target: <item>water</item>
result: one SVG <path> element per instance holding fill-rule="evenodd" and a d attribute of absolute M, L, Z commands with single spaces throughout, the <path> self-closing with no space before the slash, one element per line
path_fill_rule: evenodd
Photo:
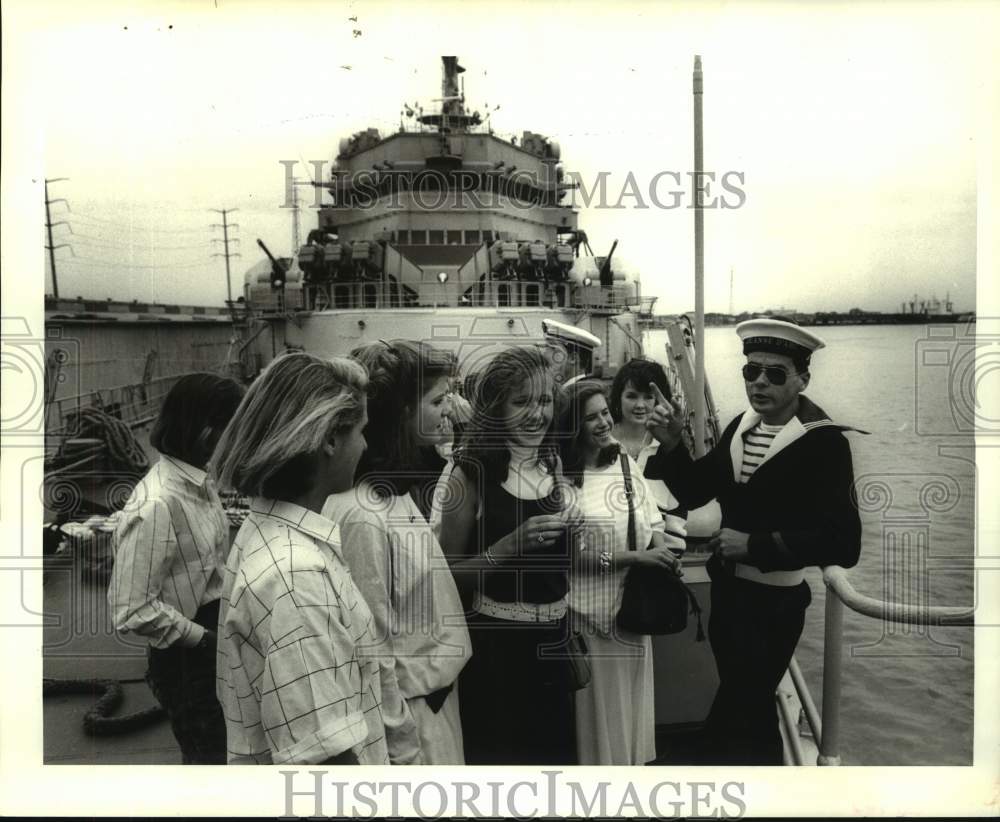
<path fill-rule="evenodd" d="M 835 420 L 871 432 L 869 436 L 850 434 L 864 533 L 861 560 L 849 575 L 858 592 L 877 598 L 967 607 L 973 603 L 974 477 L 971 396 L 971 343 L 968 326 L 847 326 L 814 329 L 829 346 L 814 355 L 808 395 Z M 847 611 L 844 622 L 844 661 L 841 706 L 841 753 L 845 765 L 966 765 L 972 762 L 974 669 L 972 628 L 893 626 Z M 723 426 L 747 406 L 739 369 L 744 361 L 740 341 L 731 327 L 706 328 L 706 369 Z M 825 589 L 817 569 L 808 574 L 813 600 L 796 656 L 820 710 L 822 699 L 822 666 Z M 646 335 L 646 352 L 664 362 L 665 331 L 652 331 Z"/>

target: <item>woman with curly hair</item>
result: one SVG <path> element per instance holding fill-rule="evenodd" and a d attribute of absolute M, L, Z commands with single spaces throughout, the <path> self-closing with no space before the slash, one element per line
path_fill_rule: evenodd
<path fill-rule="evenodd" d="M 474 653 L 461 678 L 462 720 L 467 764 L 574 764 L 575 751 L 571 664 L 566 657 L 567 624 L 566 620 L 571 521 L 560 492 L 557 448 L 552 427 L 555 399 L 552 372 L 539 348 L 524 346 L 503 350 L 488 363 L 476 379 L 472 416 L 456 455 L 442 507 L 441 544 L 459 584 L 471 602 L 470 631 Z"/>

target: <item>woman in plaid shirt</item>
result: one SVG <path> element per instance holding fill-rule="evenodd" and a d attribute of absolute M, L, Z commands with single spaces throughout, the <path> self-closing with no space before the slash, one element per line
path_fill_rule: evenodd
<path fill-rule="evenodd" d="M 328 495 L 351 488 L 357 463 L 366 446 L 362 432 L 367 422 L 365 369 L 354 361 L 295 353 L 276 358 L 253 384 L 219 444 L 213 463 L 220 482 L 252 498 L 251 512 L 238 533 L 227 562 L 219 624 L 218 695 L 226 718 L 229 764 L 388 764 L 385 727 L 400 714 L 399 706 L 388 706 L 383 717 L 382 676 L 391 674 L 391 663 L 365 651 L 374 645 L 371 614 L 345 563 L 338 526 L 320 514 Z"/>

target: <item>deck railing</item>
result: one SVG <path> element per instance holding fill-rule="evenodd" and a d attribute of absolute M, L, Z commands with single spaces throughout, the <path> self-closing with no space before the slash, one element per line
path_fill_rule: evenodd
<path fill-rule="evenodd" d="M 789 666 L 789 672 L 813 736 L 819 746 L 818 766 L 837 766 L 841 764 L 839 749 L 840 737 L 840 708 L 843 650 L 843 620 L 845 607 L 865 616 L 893 623 L 939 626 L 974 626 L 974 612 L 972 608 L 948 606 L 922 606 L 883 601 L 859 593 L 850 582 L 846 569 L 840 566 L 829 566 L 824 569 L 823 580 L 827 590 L 825 616 L 822 719 L 818 712 L 794 656 Z M 788 729 L 793 761 L 805 765 L 792 718 L 782 713 L 782 717 Z M 779 697 L 779 710 L 786 711 L 787 707 Z"/>
<path fill-rule="evenodd" d="M 253 310 L 264 317 L 285 316 L 298 310 L 317 311 L 344 309 L 418 309 L 451 307 L 528 308 L 558 308 L 617 313 L 637 309 L 642 303 L 633 286 L 617 283 L 613 287 L 587 286 L 565 281 L 506 280 L 489 278 L 475 283 L 457 285 L 451 282 L 402 285 L 393 280 L 377 279 L 342 281 L 308 281 L 302 286 L 274 289 L 259 287 L 250 290 L 248 301 Z"/>
<path fill-rule="evenodd" d="M 76 434 L 70 427 L 70 420 L 74 412 L 87 408 L 97 408 L 118 418 L 133 428 L 152 421 L 158 413 L 163 400 L 169 390 L 183 374 L 177 374 L 154 378 L 148 381 L 94 390 L 82 394 L 54 399 L 45 405 L 46 435 L 56 442 Z"/>

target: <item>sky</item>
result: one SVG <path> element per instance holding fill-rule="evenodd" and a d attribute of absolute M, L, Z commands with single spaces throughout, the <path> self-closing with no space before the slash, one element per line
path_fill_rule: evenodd
<path fill-rule="evenodd" d="M 565 168 L 592 182 L 604 171 L 612 205 L 632 174 L 644 198 L 623 197 L 621 209 L 585 207 L 578 218 L 597 254 L 618 240 L 618 263 L 641 273 L 644 294 L 658 296 L 657 312 L 676 313 L 694 307 L 693 211 L 655 207 L 648 196 L 650 181 L 663 170 L 684 175 L 693 168 L 691 73 L 694 54 L 703 57 L 705 170 L 741 173 L 745 200 L 740 207 L 705 212 L 706 311 L 800 310 L 898 310 L 902 300 L 950 296 L 958 311 L 976 308 L 977 158 L 982 149 L 984 100 L 996 95 L 996 73 L 984 34 L 984 5 L 884 4 L 656 4 L 652 3 L 488 4 L 283 3 L 280 7 L 219 1 L 129 4 L 127 10 L 53 3 L 19 10 L 22 36 L 13 36 L 5 20 L 5 101 L 17 89 L 40 148 L 39 176 L 69 178 L 51 186 L 54 228 L 58 274 L 60 295 L 213 305 L 226 299 L 226 279 L 217 209 L 232 209 L 242 258 L 233 260 L 232 287 L 238 294 L 245 269 L 262 258 L 258 237 L 279 255 L 291 253 L 291 214 L 285 202 L 283 160 L 298 160 L 297 174 L 308 177 L 310 160 L 332 161 L 339 138 L 372 125 L 389 134 L 398 127 L 401 104 L 440 96 L 440 54 L 460 56 L 469 108 L 500 107 L 491 118 L 497 133 L 541 132 L 560 141 Z M 308 209 L 302 213 L 303 237 L 317 217 Z M 44 245 L 44 211 L 39 211 L 38 242 Z M 668 180 L 658 189 L 663 204 L 670 203 Z M 45 265 L 45 292 L 53 287 Z"/>

